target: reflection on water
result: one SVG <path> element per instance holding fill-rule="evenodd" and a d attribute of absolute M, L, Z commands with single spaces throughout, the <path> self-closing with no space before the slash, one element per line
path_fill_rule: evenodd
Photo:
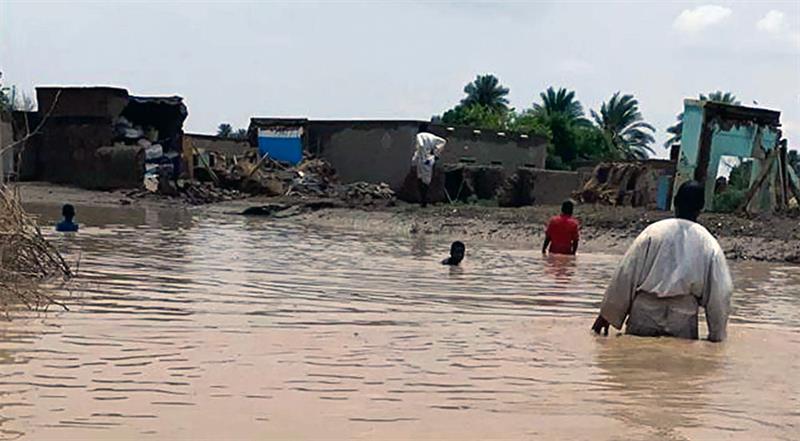
<path fill-rule="evenodd" d="M 737 288 L 730 339 L 726 344 L 628 337 L 598 338 L 588 331 L 603 290 L 618 256 L 543 257 L 533 249 L 510 249 L 495 244 L 469 243 L 464 267 L 455 269 L 437 264 L 448 252 L 449 242 L 435 238 L 372 237 L 352 232 L 310 230 L 268 220 L 125 208 L 93 212 L 78 209 L 83 231 L 75 237 L 55 237 L 74 260 L 80 254 L 83 293 L 70 312 L 35 315 L 0 324 L 0 438 L 60 439 L 285 438 L 365 438 L 720 439 L 793 439 L 799 428 L 800 268 L 777 265 L 734 265 Z M 35 207 L 47 222 L 57 218 L 58 207 Z"/>

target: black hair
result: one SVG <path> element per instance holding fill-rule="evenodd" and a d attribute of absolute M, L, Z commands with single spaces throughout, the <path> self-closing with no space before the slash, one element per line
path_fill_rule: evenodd
<path fill-rule="evenodd" d="M 677 216 L 681 217 L 696 218 L 705 206 L 705 189 L 703 185 L 696 181 L 692 180 L 683 183 L 679 188 L 674 200 L 674 204 Z"/>
<path fill-rule="evenodd" d="M 454 241 L 451 245 L 451 253 L 456 250 L 460 249 L 461 250 L 465 250 L 465 245 L 463 242 L 459 241 Z"/>
<path fill-rule="evenodd" d="M 69 204 L 65 204 L 62 208 L 62 216 L 67 219 L 71 219 L 74 218 L 75 214 L 75 209 L 73 205 Z"/>
<path fill-rule="evenodd" d="M 563 202 L 561 208 L 561 212 L 564 214 L 568 215 L 572 215 L 574 211 L 574 203 L 572 200 L 568 199 Z"/>
<path fill-rule="evenodd" d="M 421 123 L 419 126 L 419 132 L 429 132 L 430 128 L 428 123 Z"/>

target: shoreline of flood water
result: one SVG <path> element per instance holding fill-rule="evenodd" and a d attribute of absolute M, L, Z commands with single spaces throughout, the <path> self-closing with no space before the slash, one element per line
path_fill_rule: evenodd
<path fill-rule="evenodd" d="M 395 207 L 365 209 L 353 208 L 330 208 L 318 210 L 299 210 L 291 217 L 275 220 L 278 224 L 286 222 L 314 227 L 408 236 L 431 236 L 468 241 L 493 241 L 515 246 L 541 247 L 543 227 L 549 218 L 558 213 L 559 208 L 552 206 L 534 206 L 515 209 L 461 204 L 451 205 L 443 204 L 422 209 L 415 205 L 400 203 Z M 151 222 L 144 217 L 189 218 L 194 214 L 223 215 L 231 216 L 226 222 L 236 222 L 237 214 L 250 207 L 271 203 L 277 199 L 252 198 L 202 206 L 187 206 L 176 200 L 146 200 L 122 203 L 123 193 L 91 191 L 43 183 L 18 183 L 25 205 L 35 207 L 40 211 L 49 213 L 45 221 L 54 222 L 61 204 L 67 201 L 77 206 L 79 222 L 83 211 L 105 209 L 120 222 L 128 215 L 144 223 Z M 699 220 L 719 241 L 729 259 L 800 263 L 800 223 L 797 219 L 774 216 L 752 219 L 730 214 L 704 213 Z M 582 242 L 579 250 L 594 252 L 624 253 L 630 243 L 650 223 L 671 216 L 669 212 L 646 211 L 635 208 L 579 205 L 575 214 L 582 224 Z M 285 204 L 304 204 L 303 200 L 279 198 L 279 202 Z"/>

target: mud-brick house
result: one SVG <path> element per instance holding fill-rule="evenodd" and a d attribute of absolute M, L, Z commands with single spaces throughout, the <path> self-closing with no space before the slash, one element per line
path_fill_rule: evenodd
<path fill-rule="evenodd" d="M 440 171 L 448 165 L 462 164 L 471 167 L 494 168 L 506 177 L 522 167 L 544 169 L 547 151 L 547 140 L 542 137 L 515 133 L 447 125 L 414 120 L 311 120 L 303 118 L 252 118 L 248 132 L 251 144 L 258 147 L 261 153 L 269 153 L 272 157 L 292 163 L 302 160 L 303 154 L 310 154 L 327 160 L 336 169 L 341 181 L 345 183 L 360 181 L 375 183 L 385 182 L 395 191 L 401 192 L 408 179 L 416 134 L 423 128 L 447 139 L 448 143 L 440 160 Z"/>
<path fill-rule="evenodd" d="M 145 173 L 150 167 L 160 167 L 174 176 L 181 172 L 182 164 L 182 147 L 183 123 L 187 116 L 187 110 L 181 97 L 143 97 L 130 95 L 126 89 L 110 87 L 37 87 L 38 115 L 43 121 L 39 140 L 33 148 L 24 152 L 25 160 L 31 170 L 28 174 L 34 179 L 95 189 L 135 188 L 142 186 Z"/>

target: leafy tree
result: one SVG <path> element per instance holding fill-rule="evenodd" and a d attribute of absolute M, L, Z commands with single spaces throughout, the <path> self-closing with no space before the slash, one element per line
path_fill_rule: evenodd
<path fill-rule="evenodd" d="M 513 131 L 530 135 L 536 135 L 544 137 L 550 142 L 552 141 L 552 133 L 548 127 L 530 110 L 526 110 L 522 112 L 511 112 L 511 113 L 508 119 L 507 129 Z"/>
<path fill-rule="evenodd" d="M 698 95 L 700 100 L 717 102 L 727 104 L 740 105 L 740 103 L 734 95 L 729 92 L 716 91 L 708 94 L 707 96 L 703 94 Z M 682 132 L 682 127 L 683 111 L 676 116 L 677 123 L 665 130 L 672 136 L 663 144 L 665 148 L 669 149 L 673 144 L 680 143 Z"/>
<path fill-rule="evenodd" d="M 616 152 L 626 159 L 645 159 L 653 152 L 649 145 L 655 141 L 652 133 L 655 132 L 655 128 L 644 121 L 638 106 L 638 101 L 631 95 L 621 95 L 617 91 L 608 101 L 603 103 L 599 112 L 590 111 L 595 122 Z"/>
<path fill-rule="evenodd" d="M 591 122 L 585 118 L 582 105 L 575 97 L 575 92 L 562 88 L 556 89 L 550 87 L 540 94 L 541 103 L 534 103 L 530 112 L 539 122 L 543 126 L 547 128 L 551 135 L 551 148 L 550 155 L 559 157 L 560 161 L 553 159 L 550 165 L 555 168 L 570 167 L 578 157 L 579 153 L 576 141 L 576 132 L 580 127 L 591 128 Z"/>
<path fill-rule="evenodd" d="M 577 156 L 580 158 L 590 160 L 615 160 L 620 159 L 619 152 L 610 144 L 602 131 L 594 125 L 576 127 L 573 134 Z"/>
<path fill-rule="evenodd" d="M 228 138 L 232 136 L 233 130 L 232 126 L 228 123 L 222 123 L 218 126 L 217 135 L 217 136 L 223 138 Z"/>
<path fill-rule="evenodd" d="M 728 178 L 728 187 L 740 190 L 745 190 L 749 189 L 753 162 L 748 160 L 749 161 L 742 161 L 737 165 L 732 168 Z"/>
<path fill-rule="evenodd" d="M 504 111 L 508 109 L 509 102 L 507 98 L 509 89 L 501 85 L 499 79 L 490 73 L 485 75 L 478 75 L 474 81 L 466 85 L 463 89 L 467 96 L 461 101 L 461 105 L 468 108 L 477 104 L 493 110 Z"/>
<path fill-rule="evenodd" d="M 562 88 L 556 90 L 551 86 L 545 91 L 540 93 L 541 103 L 533 103 L 533 112 L 540 117 L 546 117 L 556 115 L 560 115 L 566 118 L 571 123 L 581 124 L 585 125 L 590 123 L 584 116 L 583 108 L 580 102 L 575 99 L 575 92 Z"/>
<path fill-rule="evenodd" d="M 448 124 L 461 125 L 477 127 L 485 129 L 500 130 L 506 130 L 513 111 L 498 110 L 479 104 L 474 104 L 465 106 L 460 104 L 444 113 L 441 118 L 435 118 L 432 120 Z"/>

